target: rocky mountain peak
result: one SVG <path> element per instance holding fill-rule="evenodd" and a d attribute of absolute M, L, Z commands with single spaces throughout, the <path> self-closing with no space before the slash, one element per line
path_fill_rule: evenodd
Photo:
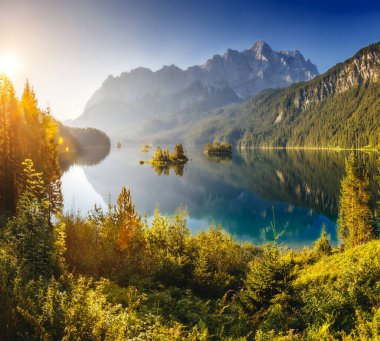
<path fill-rule="evenodd" d="M 259 40 L 252 45 L 250 49 L 243 51 L 229 49 L 222 55 L 216 54 L 203 65 L 193 66 L 183 70 L 174 65 L 166 66 L 155 72 L 142 67 L 123 73 L 117 77 L 109 77 L 87 103 L 84 114 L 77 121 L 79 126 L 90 126 L 99 127 L 105 130 L 112 136 L 113 126 L 108 129 L 102 126 L 108 123 L 101 120 L 111 111 L 116 115 L 114 121 L 125 122 L 126 126 L 130 122 L 157 119 L 162 116 L 186 112 L 200 111 L 206 108 L 211 109 L 248 98 L 266 89 L 284 87 L 296 82 L 309 80 L 319 74 L 315 65 L 310 62 L 306 62 L 302 55 L 299 51 L 288 51 L 284 53 L 275 51 L 263 40 Z M 96 115 L 98 124 L 94 124 Z"/>
<path fill-rule="evenodd" d="M 231 49 L 227 49 L 223 56 L 224 59 L 226 60 L 231 59 L 239 55 L 240 53 L 236 50 Z"/>
<path fill-rule="evenodd" d="M 288 56 L 293 57 L 302 57 L 303 59 L 303 56 L 299 50 L 283 50 L 279 52 L 281 53 Z"/>
<path fill-rule="evenodd" d="M 254 52 L 254 55 L 255 53 L 257 59 L 261 59 L 262 56 L 266 56 L 270 55 L 273 51 L 271 47 L 263 40 L 258 40 L 251 46 L 250 51 Z"/>
<path fill-rule="evenodd" d="M 270 46 L 263 40 L 258 40 L 252 45 L 250 49 L 255 51 L 260 52 L 266 49 L 271 51 L 272 50 Z"/>

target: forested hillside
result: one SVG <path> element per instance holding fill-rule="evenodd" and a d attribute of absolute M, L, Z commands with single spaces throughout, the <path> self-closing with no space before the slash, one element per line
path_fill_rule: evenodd
<path fill-rule="evenodd" d="M 57 140 L 58 145 L 60 166 L 63 171 L 67 170 L 73 163 L 78 164 L 85 164 L 89 165 L 98 163 L 108 155 L 111 147 L 111 143 L 109 137 L 103 132 L 94 128 L 75 128 L 66 126 L 59 122 L 57 122 L 59 132 Z"/>
<path fill-rule="evenodd" d="M 49 184 L 49 196 L 53 197 L 59 195 L 57 189 L 60 185 L 60 178 L 61 172 L 58 161 L 58 151 L 56 147 L 57 127 L 48 110 L 45 111 L 38 109 L 37 100 L 33 89 L 27 81 L 20 102 L 16 97 L 15 91 L 13 85 L 6 76 L 2 75 L 0 79 L 0 153 L 1 160 L 0 165 L 0 210 L 15 210 L 17 199 L 21 193 L 25 190 L 25 185 L 22 180 L 25 176 L 22 163 L 26 159 L 33 159 L 35 168 L 42 174 L 42 179 L 44 183 Z"/>
<path fill-rule="evenodd" d="M 64 143 L 67 141 L 70 143 L 77 152 L 82 153 L 88 148 L 110 148 L 111 145 L 109 137 L 103 132 L 97 129 L 93 128 L 80 128 L 70 127 L 66 126 L 59 122 L 57 122 L 59 130 L 59 136 L 63 139 L 58 141 L 60 150 L 65 150 L 65 148 L 69 146 Z"/>
<path fill-rule="evenodd" d="M 41 110 L 38 106 L 36 95 L 31 85 L 27 81 L 20 101 L 17 99 L 13 85 L 5 75 L 0 75 L 0 207 L 0 211 L 5 210 L 14 211 L 17 199 L 24 190 L 23 180 L 25 176 L 22 163 L 25 159 L 33 160 L 34 168 L 43 174 L 42 180 L 50 186 L 50 196 L 59 195 L 56 188 L 60 186 L 61 167 L 65 168 L 80 156 L 88 159 L 92 156 L 101 157 L 109 152 L 110 146 L 110 141 L 107 135 L 100 131 L 92 128 L 84 129 L 66 127 L 52 118 L 49 109 Z M 89 157 L 85 150 L 90 148 L 102 149 L 91 152 Z"/>
<path fill-rule="evenodd" d="M 357 148 L 368 146 L 376 147 L 379 143 L 380 127 L 380 42 L 359 50 L 353 57 L 338 65 L 310 81 L 291 86 L 285 89 L 267 90 L 242 104 L 223 108 L 196 122 L 183 127 L 182 131 L 161 133 L 157 135 L 158 139 L 170 139 L 181 135 L 189 143 L 208 142 L 215 137 L 224 138 L 242 147 L 261 146 L 271 146 L 292 147 L 296 146 L 317 147 L 334 147 Z"/>

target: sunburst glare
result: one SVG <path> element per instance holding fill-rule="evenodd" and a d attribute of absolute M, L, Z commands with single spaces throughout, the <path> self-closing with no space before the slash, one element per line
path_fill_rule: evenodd
<path fill-rule="evenodd" d="M 8 76 L 10 77 L 14 76 L 17 71 L 19 67 L 19 63 L 18 61 L 13 55 L 9 54 L 5 54 L 1 56 L 0 57 L 0 73 L 4 73 Z"/>

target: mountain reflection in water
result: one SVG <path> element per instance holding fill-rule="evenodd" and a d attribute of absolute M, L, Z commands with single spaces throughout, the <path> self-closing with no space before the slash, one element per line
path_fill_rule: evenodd
<path fill-rule="evenodd" d="M 322 226 L 326 225 L 327 231 L 331 236 L 332 242 L 336 242 L 335 222 L 337 215 L 340 182 L 343 175 L 346 152 L 302 150 L 250 150 L 234 151 L 232 158 L 210 158 L 204 155 L 201 148 L 189 147 L 186 151 L 190 161 L 180 169 L 158 169 L 149 165 L 140 165 L 138 161 L 151 158 L 151 154 L 141 153 L 138 148 L 113 149 L 105 159 L 96 165 L 77 165 L 67 170 L 63 176 L 63 191 L 66 209 L 77 209 L 84 215 L 95 204 L 105 207 L 110 198 L 114 203 L 123 185 L 131 189 L 132 196 L 138 210 L 150 218 L 157 207 L 165 214 L 173 214 L 179 206 L 186 207 L 189 213 L 189 225 L 192 230 L 207 229 L 210 223 L 219 224 L 239 240 L 247 240 L 261 244 L 271 240 L 272 209 L 274 209 L 277 229 L 287 228 L 281 240 L 291 247 L 299 247 L 312 244 L 319 236 Z M 372 170 L 376 170 L 375 155 L 360 154 L 369 160 Z M 378 192 L 372 183 L 373 194 Z"/>

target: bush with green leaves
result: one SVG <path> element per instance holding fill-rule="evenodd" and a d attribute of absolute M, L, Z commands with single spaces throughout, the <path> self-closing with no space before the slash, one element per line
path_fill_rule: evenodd
<path fill-rule="evenodd" d="M 193 241 L 195 250 L 194 261 L 194 290 L 200 295 L 207 297 L 220 297 L 229 290 L 237 290 L 241 287 L 248 269 L 248 264 L 255 254 L 259 252 L 258 249 L 248 244 L 240 244 L 235 241 L 232 236 L 227 233 L 219 227 L 211 226 L 208 230 L 200 232 L 195 236 Z"/>
<path fill-rule="evenodd" d="M 259 325 L 266 330 L 286 330 L 291 327 L 294 322 L 292 282 L 295 278 L 294 267 L 294 263 L 292 255 L 288 250 L 274 243 L 265 245 L 263 254 L 259 257 L 251 262 L 244 285 L 237 299 L 239 304 L 242 316 L 249 320 L 253 326 Z"/>
<path fill-rule="evenodd" d="M 322 327 L 325 323 L 329 323 L 330 329 L 336 332 L 341 330 L 347 332 L 352 331 L 355 327 L 357 319 L 356 315 L 358 311 L 368 320 L 372 315 L 373 309 L 380 306 L 380 259 L 378 255 L 380 251 L 380 241 L 372 241 L 372 242 L 350 249 L 342 253 L 336 253 L 328 257 L 323 258 L 315 264 L 307 267 L 300 271 L 294 283 L 294 288 L 301 306 L 298 317 L 303 321 L 304 326 L 311 325 Z"/>

